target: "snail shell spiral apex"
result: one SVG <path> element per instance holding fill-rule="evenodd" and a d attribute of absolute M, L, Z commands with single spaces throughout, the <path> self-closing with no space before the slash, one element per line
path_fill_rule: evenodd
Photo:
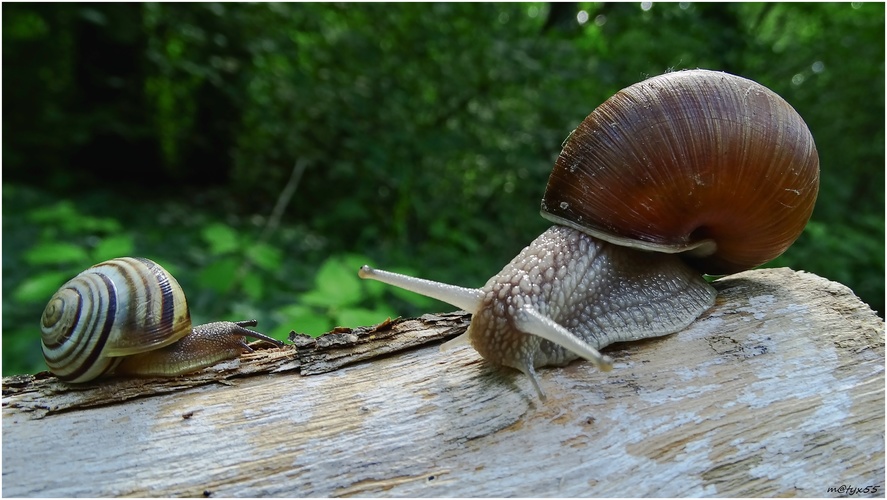
<path fill-rule="evenodd" d="M 568 138 L 550 177 L 542 203 L 542 216 L 556 223 L 566 225 L 618 245 L 670 253 L 686 252 L 689 263 L 705 274 L 724 274 L 752 268 L 779 256 L 798 238 L 812 213 L 819 187 L 819 161 L 812 135 L 800 115 L 780 96 L 756 82 L 726 73 L 704 70 L 689 70 L 660 75 L 625 88 L 597 107 Z"/>
<path fill-rule="evenodd" d="M 174 343 L 191 332 L 191 321 L 185 296 L 175 278 L 160 266 L 147 259 L 126 257 L 103 262 L 84 271 L 65 284 L 50 300 L 44 311 L 41 321 L 43 353 L 50 371 L 63 380 L 77 382 L 93 379 L 114 369 L 125 356 L 157 349 Z"/>

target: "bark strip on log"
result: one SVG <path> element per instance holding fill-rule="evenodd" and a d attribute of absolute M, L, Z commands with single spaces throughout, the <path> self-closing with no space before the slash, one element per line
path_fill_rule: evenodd
<path fill-rule="evenodd" d="M 250 345 L 257 350 L 238 359 L 221 363 L 197 373 L 175 378 L 114 378 L 73 385 L 59 381 L 48 372 L 8 377 L 3 380 L 4 413 L 8 409 L 10 414 L 21 412 L 31 413 L 30 418 L 42 418 L 48 414 L 111 404 L 213 383 L 232 385 L 232 379 L 293 371 L 297 371 L 303 375 L 314 375 L 336 370 L 345 366 L 406 350 L 459 335 L 466 330 L 470 320 L 470 314 L 462 311 L 452 313 L 426 314 L 419 318 L 388 320 L 378 325 L 355 328 L 339 328 L 318 338 L 291 333 L 289 340 L 293 343 L 280 348 L 262 349 L 262 340 Z"/>
<path fill-rule="evenodd" d="M 878 486 L 877 497 L 884 493 L 884 323 L 846 287 L 806 273 L 779 269 L 750 271 L 717 281 L 718 303 L 686 330 L 663 338 L 615 345 L 604 350 L 616 361 L 613 371 L 601 374 L 586 362 L 538 372 L 549 401 L 541 403 L 523 375 L 490 367 L 469 347 L 440 354 L 438 341 L 463 332 L 469 317 L 464 313 L 442 314 L 340 332 L 317 341 L 296 337 L 295 346 L 263 350 L 176 380 L 115 380 L 74 387 L 45 375 L 3 379 L 3 495 L 8 496 L 471 496 L 842 496 L 827 488 Z"/>

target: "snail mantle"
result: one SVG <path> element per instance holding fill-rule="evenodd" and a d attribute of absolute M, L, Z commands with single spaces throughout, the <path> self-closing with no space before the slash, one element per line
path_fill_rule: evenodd
<path fill-rule="evenodd" d="M 296 339 L 296 346 L 262 350 L 191 375 L 170 379 L 117 380 L 83 385 L 67 385 L 45 376 L 6 377 L 3 381 L 3 495 L 8 496 L 648 496 L 839 496 L 828 488 L 878 486 L 877 497 L 884 493 L 884 323 L 845 286 L 803 272 L 772 269 L 743 272 L 714 282 L 719 295 L 715 306 L 685 330 L 662 338 L 612 345 L 603 351 L 614 360 L 613 371 L 603 374 L 584 361 L 537 372 L 549 399 L 543 404 L 519 373 L 493 368 L 468 347 L 440 354 L 437 343 L 464 331 L 469 318 L 463 313 L 433 315 L 340 332 L 319 341 Z"/>

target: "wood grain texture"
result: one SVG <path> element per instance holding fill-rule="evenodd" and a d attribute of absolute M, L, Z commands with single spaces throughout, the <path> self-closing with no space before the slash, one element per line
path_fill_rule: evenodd
<path fill-rule="evenodd" d="M 549 398 L 544 404 L 537 400 L 528 380 L 518 373 L 491 368 L 469 347 L 441 353 L 435 343 L 373 358 L 366 350 L 362 361 L 312 376 L 299 374 L 309 351 L 271 349 L 173 381 L 119 381 L 76 388 L 49 378 L 6 378 L 3 384 L 3 495 L 8 496 L 514 496 L 840 496 L 828 487 L 878 485 L 884 495 L 884 323 L 845 286 L 808 274 L 782 269 L 750 271 L 720 280 L 718 304 L 686 330 L 664 338 L 607 347 L 616 364 L 606 375 L 581 361 L 561 369 L 540 369 L 540 383 Z M 443 337 L 459 333 L 459 317 L 436 316 Z M 356 330 L 369 338 L 388 329 Z"/>

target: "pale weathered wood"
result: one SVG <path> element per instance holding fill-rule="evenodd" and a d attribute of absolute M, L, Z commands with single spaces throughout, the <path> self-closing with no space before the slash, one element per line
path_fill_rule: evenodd
<path fill-rule="evenodd" d="M 614 371 L 602 374 L 586 363 L 540 370 L 540 382 L 549 399 L 541 404 L 524 376 L 491 368 L 469 347 L 441 354 L 433 344 L 374 359 L 373 338 L 422 336 L 403 323 L 345 332 L 317 344 L 300 338 L 300 347 L 266 350 L 175 381 L 114 381 L 77 388 L 48 378 L 6 378 L 3 384 L 3 495 L 8 496 L 214 495 L 223 496 L 836 496 L 828 487 L 877 485 L 884 495 L 884 323 L 845 287 L 810 274 L 781 269 L 752 271 L 720 280 L 717 306 L 684 331 L 659 339 L 612 346 L 606 352 L 615 359 Z M 459 314 L 422 320 L 441 338 L 463 330 L 465 317 Z M 298 374 L 320 357 L 332 371 L 312 376 Z M 348 351 L 366 361 L 346 365 Z"/>

